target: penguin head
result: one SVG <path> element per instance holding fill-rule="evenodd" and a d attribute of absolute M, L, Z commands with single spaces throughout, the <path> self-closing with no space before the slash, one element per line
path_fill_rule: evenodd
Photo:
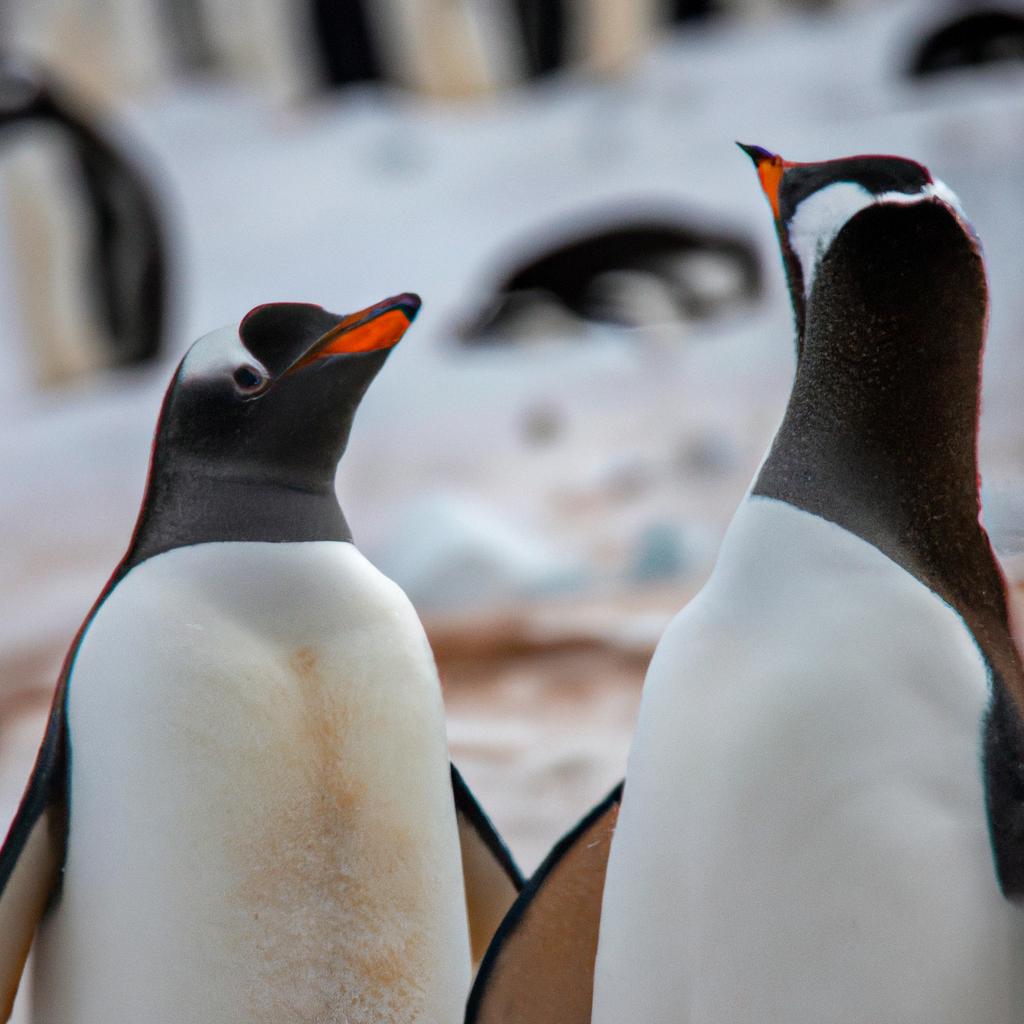
<path fill-rule="evenodd" d="M 802 347 L 808 301 L 822 261 L 844 226 L 868 207 L 887 204 L 905 206 L 923 202 L 939 203 L 950 211 L 977 246 L 977 237 L 954 193 L 920 164 L 909 159 L 886 155 L 861 155 L 820 162 L 793 162 L 760 147 L 737 143 L 755 164 L 761 184 L 773 212 L 796 321 L 798 357 Z"/>
<path fill-rule="evenodd" d="M 414 294 L 402 294 L 350 315 L 333 314 L 314 304 L 276 303 L 255 307 L 238 325 L 213 332 L 196 342 L 183 359 L 166 396 L 155 443 L 152 476 L 157 477 L 165 470 L 315 491 L 333 489 L 334 474 L 346 445 L 356 409 L 367 388 L 417 314 L 421 301 Z"/>

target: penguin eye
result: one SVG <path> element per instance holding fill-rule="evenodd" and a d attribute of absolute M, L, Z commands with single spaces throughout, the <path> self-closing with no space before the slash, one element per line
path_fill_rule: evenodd
<path fill-rule="evenodd" d="M 233 379 L 238 391 L 247 396 L 253 396 L 262 391 L 268 382 L 268 378 L 262 371 L 251 365 L 245 364 L 236 368 L 233 374 Z"/>

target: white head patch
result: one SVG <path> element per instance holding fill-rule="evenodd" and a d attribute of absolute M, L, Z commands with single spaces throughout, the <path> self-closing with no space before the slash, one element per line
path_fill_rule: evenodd
<path fill-rule="evenodd" d="M 202 337 L 193 344 L 184 358 L 179 377 L 179 381 L 193 381 L 201 379 L 211 379 L 221 376 L 230 377 L 236 368 L 243 365 L 251 365 L 260 370 L 264 369 L 259 362 L 244 345 L 239 336 L 237 324 L 215 330 Z"/>
<path fill-rule="evenodd" d="M 799 203 L 795 213 L 786 226 L 789 242 L 800 263 L 803 275 L 805 298 L 809 297 L 818 266 L 841 229 L 857 212 L 873 204 L 890 203 L 911 204 L 933 198 L 939 199 L 951 209 L 964 228 L 976 239 L 974 232 L 964 213 L 958 197 L 941 181 L 935 180 L 913 194 L 896 191 L 874 194 L 855 182 L 838 181 L 815 192 Z"/>

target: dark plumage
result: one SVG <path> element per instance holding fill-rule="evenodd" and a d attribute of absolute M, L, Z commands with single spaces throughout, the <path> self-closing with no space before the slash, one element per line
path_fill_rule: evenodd
<path fill-rule="evenodd" d="M 759 295 L 762 285 L 760 262 L 754 245 L 740 235 L 697 227 L 676 214 L 651 214 L 590 221 L 590 225 L 564 228 L 545 241 L 520 245 L 516 256 L 508 259 L 480 313 L 463 330 L 464 341 L 476 344 L 509 332 L 517 314 L 534 302 L 555 302 L 576 316 L 587 320 L 618 321 L 617 313 L 602 298 L 602 277 L 627 271 L 652 275 L 669 287 L 679 316 L 696 319 L 714 313 L 722 299 L 704 294 L 697 273 L 685 263 L 688 258 L 705 254 L 721 260 L 735 269 L 738 294 L 731 294 L 723 301 L 748 300 Z"/>
<path fill-rule="evenodd" d="M 913 57 L 909 70 L 911 77 L 925 77 L 954 70 L 1005 62 L 1019 62 L 1024 60 L 1024 15 L 999 8 L 978 9 L 946 22 L 929 34 L 919 45 Z"/>

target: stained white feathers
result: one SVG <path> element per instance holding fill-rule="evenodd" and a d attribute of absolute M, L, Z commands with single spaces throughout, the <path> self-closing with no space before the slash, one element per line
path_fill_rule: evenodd
<path fill-rule="evenodd" d="M 212 543 L 176 549 L 142 563 L 117 585 L 88 629 L 71 676 L 68 710 L 72 763 L 70 837 L 62 900 L 41 931 L 37 975 L 48 980 L 36 994 L 39 1019 L 49 1024 L 214 1021 L 218 1024 L 299 1021 L 357 1024 L 460 1020 L 470 969 L 462 876 L 438 679 L 422 628 L 405 596 L 346 542 L 298 544 Z"/>

